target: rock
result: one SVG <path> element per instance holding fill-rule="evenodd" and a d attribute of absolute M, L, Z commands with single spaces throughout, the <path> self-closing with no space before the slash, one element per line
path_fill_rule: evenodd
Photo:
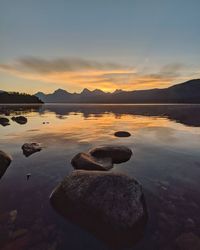
<path fill-rule="evenodd" d="M 26 229 L 19 229 L 13 232 L 11 232 L 10 237 L 13 239 L 15 239 L 23 236 L 29 231 Z"/>
<path fill-rule="evenodd" d="M 22 146 L 23 154 L 27 157 L 36 152 L 42 151 L 41 150 L 42 148 L 40 144 L 38 143 L 26 143 Z"/>
<path fill-rule="evenodd" d="M 185 222 L 184 226 L 185 230 L 189 231 L 194 230 L 194 229 L 196 225 L 195 226 L 195 221 L 191 218 L 187 218 L 187 220 Z"/>
<path fill-rule="evenodd" d="M 20 125 L 25 124 L 27 123 L 27 118 L 23 116 L 18 116 L 16 117 L 12 117 L 11 119 L 19 124 L 22 124 Z"/>
<path fill-rule="evenodd" d="M 27 233 L 23 236 L 9 242 L 4 246 L 3 250 L 15 250 L 30 249 L 31 237 L 31 235 Z"/>
<path fill-rule="evenodd" d="M 4 117 L 0 117 L 0 123 L 2 126 L 6 126 L 10 125 L 9 120 L 9 119 Z"/>
<path fill-rule="evenodd" d="M 118 131 L 113 134 L 117 137 L 130 137 L 131 135 L 129 132 L 125 131 Z"/>
<path fill-rule="evenodd" d="M 105 158 L 99 159 L 92 156 L 88 154 L 84 153 L 79 153 L 72 159 L 71 163 L 75 169 L 93 170 L 98 170 L 103 171 L 111 169 L 113 165 L 112 163 L 112 159 L 110 158 Z"/>
<path fill-rule="evenodd" d="M 11 156 L 0 150 L 0 178 L 2 177 L 10 164 L 12 160 Z"/>
<path fill-rule="evenodd" d="M 66 176 L 62 182 L 55 188 L 50 197 L 51 203 L 56 210 L 68 219 L 82 226 L 90 231 L 110 245 L 129 245 L 136 241 L 142 235 L 145 224 L 147 220 L 147 212 L 144 198 L 141 186 L 136 180 L 125 175 L 110 172 L 100 171 L 91 171 L 77 170 L 72 172 L 69 176 Z"/>
<path fill-rule="evenodd" d="M 29 173 L 25 176 L 27 176 L 27 179 L 28 181 L 31 176 L 31 173 Z"/>
<path fill-rule="evenodd" d="M 114 146 L 102 146 L 95 148 L 88 152 L 94 157 L 97 158 L 104 158 L 111 157 L 113 163 L 120 163 L 128 161 L 131 157 L 132 155 L 132 151 L 128 148 L 124 146 L 116 146 L 112 145 Z"/>
<path fill-rule="evenodd" d="M 196 235 L 194 233 L 190 232 L 191 233 L 184 233 L 179 236 L 176 240 L 175 243 L 178 250 L 199 250 L 200 248 L 200 238 Z"/>
<path fill-rule="evenodd" d="M 10 220 L 13 224 L 14 223 L 17 217 L 17 213 L 18 214 L 17 210 L 12 210 L 12 212 L 11 210 L 9 214 L 10 216 Z"/>

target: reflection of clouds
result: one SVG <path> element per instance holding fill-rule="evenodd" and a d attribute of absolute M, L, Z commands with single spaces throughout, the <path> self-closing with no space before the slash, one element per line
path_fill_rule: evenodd
<path fill-rule="evenodd" d="M 54 112 L 60 115 L 65 115 L 74 114 L 74 113 L 83 115 L 86 118 L 92 116 L 100 117 L 100 115 L 105 116 L 106 114 L 110 114 L 115 115 L 116 118 L 120 119 L 124 115 L 130 115 L 135 116 L 135 115 L 159 118 L 164 117 L 189 126 L 193 126 L 197 127 L 200 126 L 200 115 L 199 117 L 200 109 L 200 105 L 159 105 L 152 105 L 154 104 L 146 105 L 139 104 L 137 105 L 103 104 L 98 105 L 92 104 L 73 105 L 46 105 L 49 111 Z"/>
<path fill-rule="evenodd" d="M 178 138 L 177 137 L 177 130 L 175 128 L 165 127 L 166 126 L 161 127 L 155 126 L 156 127 L 152 126 L 151 127 L 147 127 L 142 129 L 143 132 L 148 134 L 146 135 L 154 140 L 155 139 L 157 139 L 164 143 L 172 143 L 177 142 Z"/>
<path fill-rule="evenodd" d="M 188 117 L 184 114 L 196 114 L 200 110 L 199 106 L 188 108 L 190 106 L 186 106 L 148 105 L 102 105 L 54 105 L 47 105 L 47 108 L 42 116 L 38 113 L 34 112 L 30 113 L 29 120 L 25 130 L 23 128 L 15 127 L 13 123 L 9 127 L 11 128 L 4 131 L 4 135 L 11 140 L 22 141 L 31 141 L 40 142 L 51 147 L 57 144 L 67 144 L 83 142 L 90 143 L 94 143 L 97 141 L 111 141 L 115 142 L 116 140 L 113 135 L 117 130 L 127 130 L 133 134 L 142 132 L 149 138 L 152 140 L 156 139 L 162 141 L 173 143 L 176 138 L 177 130 L 182 131 L 194 131 L 195 133 L 199 133 L 198 127 L 196 130 L 171 121 L 167 117 L 169 116 L 187 119 L 187 121 L 190 121 Z M 48 125 L 43 125 L 44 118 L 50 122 Z M 13 127 L 17 131 L 13 133 Z M 132 140 L 132 137 L 126 141 Z"/>

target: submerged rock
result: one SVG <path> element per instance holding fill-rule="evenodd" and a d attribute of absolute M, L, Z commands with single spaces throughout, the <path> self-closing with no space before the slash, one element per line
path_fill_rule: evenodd
<path fill-rule="evenodd" d="M 124 146 L 118 146 L 112 145 L 114 146 L 101 146 L 93 149 L 89 151 L 89 154 L 96 158 L 105 158 L 109 157 L 111 158 L 113 163 L 120 163 L 128 161 L 131 158 L 132 154 L 132 150 Z"/>
<path fill-rule="evenodd" d="M 118 131 L 113 134 L 117 137 L 130 137 L 131 135 L 129 132 L 125 131 Z"/>
<path fill-rule="evenodd" d="M 27 177 L 27 182 L 31 176 L 31 173 L 29 173 L 25 176 Z"/>
<path fill-rule="evenodd" d="M 133 244 L 141 235 L 147 219 L 147 212 L 144 198 L 141 186 L 136 180 L 125 175 L 115 173 L 100 171 L 92 171 L 76 170 L 64 179 L 52 193 L 50 197 L 50 201 L 55 209 L 64 216 L 72 221 L 81 225 L 109 244 L 114 245 L 126 245 Z"/>
<path fill-rule="evenodd" d="M 11 156 L 0 150 L 0 178 L 3 176 L 6 170 L 10 164 L 12 160 Z"/>
<path fill-rule="evenodd" d="M 83 153 L 79 153 L 75 156 L 74 156 L 71 162 L 72 166 L 76 169 L 92 170 L 96 170 L 105 171 L 111 169 L 113 165 L 112 163 L 112 159 L 109 157 L 100 159 L 94 157 L 89 154 Z"/>
<path fill-rule="evenodd" d="M 26 143 L 22 146 L 23 154 L 27 157 L 36 152 L 38 152 L 42 150 L 42 148 L 40 144 L 38 143 Z"/>
<path fill-rule="evenodd" d="M 26 229 L 21 228 L 23 229 L 17 229 L 17 230 L 10 233 L 10 237 L 13 239 L 15 239 L 23 236 L 29 231 Z"/>
<path fill-rule="evenodd" d="M 9 120 L 9 119 L 4 117 L 0 117 L 0 123 L 2 126 L 6 126 L 10 125 Z"/>
<path fill-rule="evenodd" d="M 10 216 L 10 220 L 13 224 L 15 222 L 17 217 L 18 211 L 16 210 L 12 210 L 12 212 L 11 210 L 9 214 Z"/>
<path fill-rule="evenodd" d="M 200 248 L 200 238 L 196 235 L 194 233 L 190 232 L 191 233 L 184 233 L 179 236 L 176 240 L 175 243 L 178 250 L 199 250 Z"/>
<path fill-rule="evenodd" d="M 27 118 L 23 116 L 19 116 L 15 117 L 12 117 L 11 119 L 19 124 L 26 124 L 27 122 Z"/>

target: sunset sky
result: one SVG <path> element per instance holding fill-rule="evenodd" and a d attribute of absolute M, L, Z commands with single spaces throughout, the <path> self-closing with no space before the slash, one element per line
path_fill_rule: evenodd
<path fill-rule="evenodd" d="M 133 90 L 138 89 L 161 88 L 193 78 L 200 78 L 200 0 L 83 0 L 0 0 L 0 90 L 34 93 L 41 91 L 48 93 L 60 88 L 73 92 L 79 92 L 84 88 L 94 89 L 98 88 L 108 92 L 116 89 Z"/>

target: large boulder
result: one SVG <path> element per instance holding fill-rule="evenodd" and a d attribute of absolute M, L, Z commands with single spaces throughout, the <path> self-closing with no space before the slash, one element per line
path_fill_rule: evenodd
<path fill-rule="evenodd" d="M 89 154 L 96 158 L 108 158 L 108 157 L 112 158 L 112 162 L 115 163 L 120 163 L 128 161 L 131 158 L 132 154 L 132 150 L 124 146 L 118 146 L 112 145 L 114 146 L 100 146 L 93 149 L 89 151 Z"/>
<path fill-rule="evenodd" d="M 6 170 L 10 164 L 12 160 L 11 156 L 0 150 L 0 178 L 3 176 Z"/>
<path fill-rule="evenodd" d="M 96 170 L 105 171 L 111 169 L 113 165 L 112 163 L 112 159 L 110 157 L 106 158 L 101 158 L 103 159 L 97 158 L 96 158 L 88 154 L 84 153 L 78 153 L 78 154 L 74 156 L 71 162 L 72 166 L 76 169 L 92 170 Z"/>
<path fill-rule="evenodd" d="M 23 116 L 15 116 L 17 117 L 12 117 L 11 119 L 19 124 L 21 124 L 22 125 L 27 123 L 27 118 Z"/>
<path fill-rule="evenodd" d="M 0 123 L 2 126 L 6 126 L 10 125 L 9 120 L 9 119 L 4 117 L 0 117 Z"/>
<path fill-rule="evenodd" d="M 117 137 L 130 137 L 131 135 L 129 132 L 125 131 L 118 131 L 113 134 Z"/>
<path fill-rule="evenodd" d="M 132 244 L 142 235 L 143 229 L 147 219 L 147 211 L 141 185 L 134 179 L 122 174 L 102 171 L 91 171 L 77 170 L 72 172 L 69 176 L 66 176 L 62 182 L 57 186 L 50 196 L 50 200 L 54 208 L 60 213 L 68 219 L 86 228 L 97 236 L 106 241 L 110 245 L 128 245 Z"/>
<path fill-rule="evenodd" d="M 41 145 L 38 143 L 26 143 L 22 146 L 23 154 L 27 157 L 33 154 L 33 153 L 41 151 L 42 149 Z"/>

